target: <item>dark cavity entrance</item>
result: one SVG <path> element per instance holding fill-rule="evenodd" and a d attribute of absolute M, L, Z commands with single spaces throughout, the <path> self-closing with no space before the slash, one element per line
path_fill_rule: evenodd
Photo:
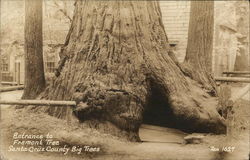
<path fill-rule="evenodd" d="M 156 86 L 151 84 L 151 94 L 149 98 L 143 114 L 143 123 L 147 124 L 160 126 L 165 127 L 167 127 L 176 128 L 177 126 L 176 120 L 171 109 L 170 110 L 170 105 L 167 98 L 163 96 L 163 95 L 161 90 Z"/>
<path fill-rule="evenodd" d="M 172 110 L 170 106 L 172 106 L 171 105 L 168 100 L 164 95 L 162 91 L 162 87 L 158 86 L 153 83 L 151 83 L 151 94 L 148 99 L 148 101 L 143 114 L 143 123 L 146 124 L 154 125 L 164 127 L 179 129 L 186 132 L 192 132 L 192 127 L 188 125 L 179 118 L 174 115 Z"/>

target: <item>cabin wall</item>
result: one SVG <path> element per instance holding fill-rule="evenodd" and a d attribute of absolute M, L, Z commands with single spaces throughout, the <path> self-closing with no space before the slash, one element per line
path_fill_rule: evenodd
<path fill-rule="evenodd" d="M 186 53 L 187 42 L 188 34 L 189 19 L 190 11 L 190 2 L 188 1 L 160 1 L 160 5 L 162 14 L 162 18 L 164 26 L 165 26 L 165 30 L 167 34 L 170 44 L 176 44 L 175 51 L 176 56 L 179 61 L 183 63 Z"/>

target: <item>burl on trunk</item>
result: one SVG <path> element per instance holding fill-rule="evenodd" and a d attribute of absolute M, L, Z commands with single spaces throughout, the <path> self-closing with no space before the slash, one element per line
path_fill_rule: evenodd
<path fill-rule="evenodd" d="M 61 118 L 65 118 L 68 114 L 73 112 L 76 117 L 82 122 L 86 123 L 93 127 L 101 129 L 114 135 L 122 136 L 132 141 L 139 141 L 138 131 L 143 119 L 144 111 L 150 107 L 157 111 L 157 102 L 153 103 L 149 103 L 155 94 L 160 95 L 159 98 L 165 103 L 165 108 L 171 111 L 175 121 L 185 129 L 192 131 L 204 131 L 220 133 L 225 131 L 225 126 L 221 117 L 216 110 L 217 100 L 201 89 L 196 82 L 183 74 L 181 70 L 168 54 L 169 52 L 169 47 L 167 38 L 162 21 L 160 8 L 158 1 L 84 1 L 78 0 L 75 5 L 73 21 L 64 45 L 60 54 L 61 60 L 60 60 L 55 79 L 51 84 L 42 94 L 40 98 L 44 99 L 63 100 L 75 100 L 78 104 L 74 109 L 63 107 L 55 107 L 47 108 L 47 112 L 54 116 Z M 168 119 L 167 115 L 163 118 Z"/>

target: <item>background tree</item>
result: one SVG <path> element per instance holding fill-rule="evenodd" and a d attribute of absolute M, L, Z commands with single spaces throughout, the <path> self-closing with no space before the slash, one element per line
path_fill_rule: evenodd
<path fill-rule="evenodd" d="M 22 99 L 32 99 L 36 97 L 43 90 L 45 86 L 44 68 L 43 59 L 43 48 L 42 27 L 42 0 L 25 0 L 25 85 L 24 92 L 22 96 Z"/>
<path fill-rule="evenodd" d="M 235 5 L 236 12 L 237 18 L 236 17 L 237 33 L 238 37 L 237 35 L 238 48 L 236 56 L 234 70 L 237 71 L 249 71 L 250 64 L 249 57 L 249 48 L 247 44 L 249 37 L 249 1 L 236 1 L 234 5 Z"/>
<path fill-rule="evenodd" d="M 223 120 L 216 110 L 217 103 L 216 98 L 212 97 L 199 87 L 198 83 L 183 74 L 183 73 L 176 63 L 168 56 L 169 45 L 162 21 L 160 8 L 158 1 L 84 1 L 78 0 L 75 5 L 75 9 L 72 24 L 63 47 L 60 54 L 61 59 L 57 71 L 57 76 L 53 81 L 40 96 L 41 99 L 66 100 L 76 100 L 77 106 L 73 109 L 65 107 L 44 107 L 42 110 L 54 116 L 61 118 L 65 118 L 73 112 L 80 121 L 90 125 L 90 126 L 118 136 L 122 136 L 132 141 L 139 141 L 138 130 L 144 118 L 146 110 L 154 110 L 160 112 L 167 109 L 174 122 L 184 129 L 191 131 L 210 131 L 218 133 L 225 132 L 225 126 Z M 169 115 L 164 115 L 160 118 L 170 119 Z M 158 102 L 161 102 L 161 107 L 158 106 Z"/>
<path fill-rule="evenodd" d="M 213 95 L 217 95 L 216 89 L 216 85 L 214 80 L 212 76 L 212 59 L 213 45 L 214 11 L 214 1 L 191 1 L 191 8 L 189 26 L 188 37 L 188 41 L 186 55 L 184 63 L 185 69 L 185 73 L 193 79 L 200 83 L 205 90 L 209 93 Z"/>

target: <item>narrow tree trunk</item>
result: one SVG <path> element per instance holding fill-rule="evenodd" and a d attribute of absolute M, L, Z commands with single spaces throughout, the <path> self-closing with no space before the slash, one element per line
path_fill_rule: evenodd
<path fill-rule="evenodd" d="M 158 94 L 164 110 L 169 110 L 174 119 L 181 127 L 191 131 L 201 131 L 224 132 L 225 126 L 222 119 L 216 110 L 217 101 L 201 89 L 196 82 L 185 76 L 180 69 L 168 54 L 169 46 L 162 22 L 160 8 L 157 1 L 83 1 L 77 0 L 72 24 L 65 43 L 60 54 L 61 58 L 57 73 L 57 78 L 46 89 L 41 96 L 42 99 L 61 100 L 75 100 L 77 105 L 73 110 L 76 117 L 82 122 L 88 123 L 89 125 L 114 135 L 127 137 L 131 141 L 139 141 L 138 133 L 139 127 L 143 120 L 144 111 L 150 108 L 159 112 L 158 104 L 154 97 Z M 49 107 L 44 110 L 54 116 L 61 118 L 65 118 L 71 109 L 62 107 Z M 168 120 L 171 117 L 166 116 L 161 117 Z"/>
<path fill-rule="evenodd" d="M 45 86 L 44 68 L 43 59 L 43 48 L 42 27 L 42 0 L 26 0 L 25 3 L 25 85 L 24 92 L 22 98 L 23 99 L 32 99 L 42 92 Z"/>
<path fill-rule="evenodd" d="M 217 95 L 216 86 L 211 74 L 212 72 L 212 62 L 213 40 L 214 16 L 214 1 L 191 1 L 191 8 L 189 26 L 188 37 L 188 41 L 186 55 L 184 63 L 185 69 L 186 74 L 201 84 L 203 88 L 207 90 L 207 92 L 213 95 Z"/>

